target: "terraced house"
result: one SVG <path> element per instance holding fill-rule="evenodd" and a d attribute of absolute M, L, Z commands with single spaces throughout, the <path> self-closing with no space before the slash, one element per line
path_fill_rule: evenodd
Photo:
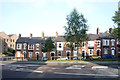
<path fill-rule="evenodd" d="M 57 55 L 57 58 L 63 56 L 61 57 L 66 57 L 70 58 L 71 55 L 71 57 L 78 56 L 82 56 L 84 58 L 87 56 L 95 55 L 102 56 L 109 54 L 111 54 L 115 57 L 118 57 L 116 56 L 120 55 L 120 47 L 117 46 L 117 42 L 114 38 L 110 36 L 110 34 L 112 31 L 112 29 L 109 30 L 109 33 L 101 33 L 99 32 L 99 28 L 97 28 L 97 34 L 88 34 L 88 37 L 91 39 L 88 41 L 86 41 L 82 43 L 82 47 L 80 49 L 79 47 L 78 54 L 76 48 L 75 48 L 72 53 L 70 49 L 67 45 L 69 45 L 69 42 L 66 42 L 63 36 L 59 36 L 57 32 L 56 31 L 56 36 L 52 37 L 51 37 L 54 42 L 55 47 L 56 49 L 49 54 L 42 51 L 42 46 L 43 48 L 46 39 L 50 37 L 44 36 L 44 34 L 42 31 L 42 37 L 33 37 L 31 33 L 30 36 L 31 37 L 21 37 L 21 34 L 19 34 L 19 37 L 17 41 L 16 42 L 16 52 L 15 57 L 21 57 L 28 58 L 33 60 L 46 58 L 51 59 L 56 59 L 56 57 Z M 74 46 L 76 47 L 75 43 Z"/>

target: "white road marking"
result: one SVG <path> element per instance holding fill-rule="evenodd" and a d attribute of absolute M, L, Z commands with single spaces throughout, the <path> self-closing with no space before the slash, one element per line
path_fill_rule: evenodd
<path fill-rule="evenodd" d="M 72 65 L 74 66 L 66 67 L 66 69 L 80 69 L 86 66 L 87 65 Z"/>
<path fill-rule="evenodd" d="M 29 72 L 34 72 L 39 73 L 43 73 L 43 71 L 39 71 L 35 70 L 25 69 L 25 70 L 21 68 L 22 69 L 17 69 L 14 71 L 18 71 Z"/>
<path fill-rule="evenodd" d="M 107 69 L 109 67 L 107 66 L 93 66 L 92 69 Z"/>
<path fill-rule="evenodd" d="M 75 68 L 71 67 L 67 67 L 66 69 L 80 69 L 82 68 L 77 68 L 73 67 Z"/>
<path fill-rule="evenodd" d="M 73 73 L 65 73 L 57 72 L 53 72 L 56 74 L 60 74 L 73 75 L 77 75 L 81 76 L 79 75 L 83 76 L 87 76 L 85 75 L 90 76 L 109 76 L 107 77 L 112 76 L 118 77 L 120 75 L 110 75 L 98 74 L 85 74 Z"/>

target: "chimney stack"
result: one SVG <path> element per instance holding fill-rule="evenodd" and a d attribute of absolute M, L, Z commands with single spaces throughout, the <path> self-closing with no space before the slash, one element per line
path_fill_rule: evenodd
<path fill-rule="evenodd" d="M 44 32 L 42 32 L 42 38 L 44 38 Z"/>
<path fill-rule="evenodd" d="M 112 28 L 109 28 L 109 33 L 112 33 Z"/>
<path fill-rule="evenodd" d="M 21 34 L 19 34 L 19 38 L 21 38 Z"/>
<path fill-rule="evenodd" d="M 97 29 L 97 34 L 101 33 L 99 31 L 99 26 Z"/>
<path fill-rule="evenodd" d="M 30 38 L 32 38 L 32 34 L 30 32 Z"/>
<path fill-rule="evenodd" d="M 56 30 L 56 37 L 58 37 L 58 32 Z"/>

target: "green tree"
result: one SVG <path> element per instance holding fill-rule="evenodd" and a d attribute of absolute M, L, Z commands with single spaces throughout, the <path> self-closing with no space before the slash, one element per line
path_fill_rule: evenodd
<path fill-rule="evenodd" d="M 43 52 L 48 52 L 48 54 L 51 54 L 49 53 L 55 49 L 54 43 L 51 37 L 49 38 L 45 41 L 45 43 L 43 48 Z"/>
<path fill-rule="evenodd" d="M 111 36 L 112 36 L 120 42 L 120 26 L 119 28 L 120 24 L 120 9 L 119 7 L 119 11 L 115 11 L 115 16 L 112 17 L 112 21 L 113 20 L 115 24 L 118 24 L 118 27 L 113 29 L 113 33 L 112 31 Z"/>
<path fill-rule="evenodd" d="M 120 40 L 120 28 L 118 27 L 119 28 L 114 28 L 112 34 L 111 32 L 111 36 L 118 40 L 119 42 Z"/>
<path fill-rule="evenodd" d="M 66 19 L 67 21 L 67 26 L 65 26 L 65 31 L 66 31 L 64 35 L 66 41 L 71 43 L 70 44 L 71 53 L 73 53 L 74 48 L 74 44 L 72 43 L 75 43 L 77 48 L 77 54 L 78 52 L 78 47 L 81 47 L 82 42 L 87 41 L 85 40 L 89 40 L 88 39 L 86 32 L 88 29 L 87 20 L 85 19 L 83 14 L 79 14 L 76 9 L 72 9 L 74 10 L 68 15 Z"/>
<path fill-rule="evenodd" d="M 116 25 L 117 24 L 120 22 L 120 12 L 116 11 L 115 10 L 115 14 L 112 18 L 112 19 Z M 120 10 L 120 9 L 119 8 L 119 10 Z"/>

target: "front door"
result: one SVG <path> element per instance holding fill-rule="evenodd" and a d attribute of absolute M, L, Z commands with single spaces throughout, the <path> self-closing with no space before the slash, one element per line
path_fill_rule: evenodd
<path fill-rule="evenodd" d="M 85 55 L 85 51 L 82 51 L 82 56 L 84 59 Z"/>
<path fill-rule="evenodd" d="M 100 56 L 100 50 L 97 50 L 97 56 Z"/>
<path fill-rule="evenodd" d="M 70 53 L 71 52 L 67 51 L 67 56 L 69 60 Z"/>
<path fill-rule="evenodd" d="M 52 60 L 54 60 L 54 53 L 51 53 Z"/>
<path fill-rule="evenodd" d="M 37 52 L 37 61 L 39 58 L 39 54 Z"/>

